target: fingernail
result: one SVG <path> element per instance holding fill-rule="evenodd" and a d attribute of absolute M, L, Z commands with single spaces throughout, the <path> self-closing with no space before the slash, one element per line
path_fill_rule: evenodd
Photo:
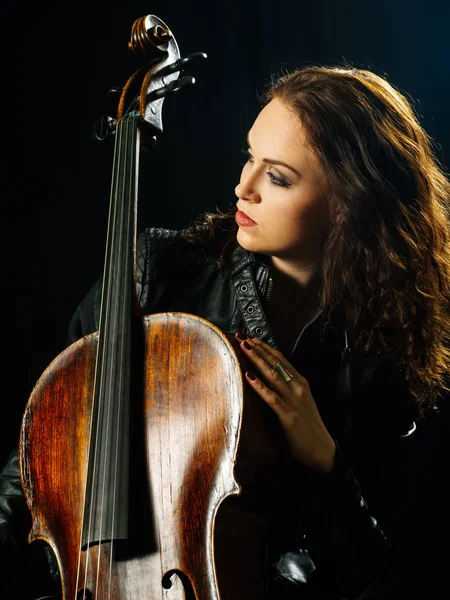
<path fill-rule="evenodd" d="M 243 341 L 249 338 L 248 337 L 248 336 L 240 332 L 237 332 L 235 335 L 237 339 Z"/>
<path fill-rule="evenodd" d="M 252 371 L 248 370 L 247 372 L 246 370 L 246 375 L 251 381 L 255 381 L 256 379 L 256 377 Z"/>
<path fill-rule="evenodd" d="M 243 343 L 244 348 L 248 350 L 251 350 L 252 349 L 250 345 L 245 341 Z"/>

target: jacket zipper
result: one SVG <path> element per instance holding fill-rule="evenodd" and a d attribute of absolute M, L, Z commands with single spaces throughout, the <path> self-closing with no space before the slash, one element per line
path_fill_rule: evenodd
<path fill-rule="evenodd" d="M 273 278 L 271 277 L 269 277 L 266 292 L 265 297 L 266 303 L 269 299 L 272 291 L 273 285 Z"/>

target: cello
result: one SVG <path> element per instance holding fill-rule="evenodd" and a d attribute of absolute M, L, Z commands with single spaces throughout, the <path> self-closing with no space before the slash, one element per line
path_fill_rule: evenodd
<path fill-rule="evenodd" d="M 181 313 L 141 314 L 135 294 L 135 260 L 139 159 L 139 149 L 151 149 L 162 130 L 162 109 L 164 98 L 194 83 L 193 77 L 179 77 L 183 69 L 206 54 L 198 53 L 181 58 L 176 40 L 168 26 L 155 15 L 147 15 L 133 22 L 129 49 L 148 58 L 146 66 L 132 74 L 122 89 L 116 118 L 104 122 L 104 131 L 113 131 L 115 142 L 99 329 L 67 347 L 45 370 L 32 391 L 23 416 L 19 447 L 19 460 L 23 489 L 33 520 L 28 542 L 41 540 L 50 545 L 60 570 L 63 600 L 209 600 L 264 599 L 268 593 L 265 577 L 267 518 L 226 500 L 242 493 L 242 480 L 260 481 L 269 464 L 275 474 L 284 457 L 275 430 L 275 419 L 269 408 L 248 398 L 242 375 L 243 358 L 238 356 L 233 338 L 198 316 Z M 258 424 L 251 434 L 244 422 Z"/>

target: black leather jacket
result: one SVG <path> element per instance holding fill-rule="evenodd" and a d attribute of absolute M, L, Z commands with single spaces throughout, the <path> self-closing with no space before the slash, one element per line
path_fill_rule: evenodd
<path fill-rule="evenodd" d="M 304 598 L 367 598 L 380 585 L 395 560 L 396 487 L 409 436 L 415 427 L 416 409 L 409 399 L 405 383 L 392 365 L 376 366 L 352 354 L 345 331 L 333 330 L 319 343 L 319 332 L 322 315 L 318 314 L 300 333 L 289 358 L 308 381 L 324 422 L 337 444 L 336 460 L 332 472 L 325 475 L 311 472 L 300 466 L 292 469 L 292 479 L 302 481 L 303 496 L 291 514 L 280 507 L 278 530 L 271 543 L 269 568 L 273 599 Z M 137 294 L 145 313 L 177 311 L 195 314 L 213 323 L 226 333 L 244 332 L 278 347 L 263 309 L 272 288 L 270 268 L 263 257 L 246 251 L 237 244 L 222 268 L 209 258 L 207 252 L 187 245 L 178 232 L 161 229 L 149 229 L 139 236 L 137 251 Z M 0 475 L 0 548 L 4 582 L 9 568 L 23 550 L 30 524 L 20 482 L 16 451 Z M 68 343 L 98 329 L 101 288 L 99 280 L 80 304 L 70 323 Z"/>

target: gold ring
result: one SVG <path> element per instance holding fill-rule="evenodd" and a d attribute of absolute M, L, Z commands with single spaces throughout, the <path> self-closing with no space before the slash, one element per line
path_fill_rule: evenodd
<path fill-rule="evenodd" d="M 288 383 L 293 379 L 293 375 L 287 371 L 287 370 L 280 361 L 273 368 L 274 371 L 282 378 L 284 382 Z"/>

